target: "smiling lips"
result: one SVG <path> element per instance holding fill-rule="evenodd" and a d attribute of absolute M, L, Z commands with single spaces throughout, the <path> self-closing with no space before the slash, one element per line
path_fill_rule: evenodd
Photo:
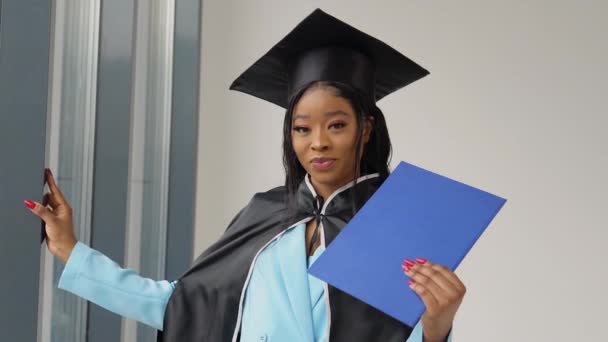
<path fill-rule="evenodd" d="M 311 162 L 312 166 L 317 170 L 323 171 L 328 169 L 332 167 L 334 164 L 336 160 L 335 159 L 327 158 L 314 158 Z"/>

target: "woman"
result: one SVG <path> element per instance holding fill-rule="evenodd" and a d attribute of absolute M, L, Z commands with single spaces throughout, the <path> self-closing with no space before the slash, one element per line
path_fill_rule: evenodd
<path fill-rule="evenodd" d="M 387 45 L 320 11 L 316 10 L 234 82 L 232 88 L 272 102 L 287 109 L 284 122 L 284 162 L 286 173 L 286 185 L 256 195 L 231 223 L 223 236 L 197 259 L 192 267 L 176 282 L 154 281 L 140 277 L 132 271 L 123 269 L 101 254 L 76 241 L 74 236 L 70 208 L 49 171 L 47 177 L 51 191 L 42 204 L 26 201 L 31 210 L 46 222 L 48 249 L 66 264 L 59 286 L 121 315 L 139 320 L 160 330 L 159 341 L 424 341 L 444 341 L 449 339 L 454 317 L 465 293 L 465 287 L 454 273 L 423 258 L 405 261 L 402 267 L 413 289 L 427 306 L 420 323 L 413 329 L 378 310 L 309 275 L 307 269 L 389 174 L 390 142 L 383 114 L 375 103 L 380 98 L 426 75 L 427 71 Z"/>

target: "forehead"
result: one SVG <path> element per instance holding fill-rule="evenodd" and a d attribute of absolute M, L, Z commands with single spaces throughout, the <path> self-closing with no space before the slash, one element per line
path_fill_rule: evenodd
<path fill-rule="evenodd" d="M 338 96 L 335 89 L 323 87 L 318 87 L 305 92 L 297 103 L 294 108 L 293 118 L 295 119 L 307 117 L 314 118 L 328 113 L 343 111 L 347 116 L 355 116 L 354 110 L 348 100 L 344 97 Z"/>

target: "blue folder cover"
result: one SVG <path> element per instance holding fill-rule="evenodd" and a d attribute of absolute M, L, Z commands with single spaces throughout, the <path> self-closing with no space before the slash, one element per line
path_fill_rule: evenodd
<path fill-rule="evenodd" d="M 420 256 L 454 271 L 507 200 L 500 197 L 407 163 L 401 162 L 398 166 L 309 269 L 309 273 L 412 327 L 416 325 L 425 309 L 424 304 L 417 294 L 408 287 L 408 278 L 401 268 L 404 258 L 414 259 Z"/>

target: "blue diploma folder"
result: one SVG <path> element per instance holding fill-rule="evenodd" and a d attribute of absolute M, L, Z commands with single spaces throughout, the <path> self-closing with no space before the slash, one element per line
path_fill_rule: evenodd
<path fill-rule="evenodd" d="M 401 162 L 376 192 L 351 220 L 309 270 L 309 273 L 412 327 L 417 324 L 426 307 L 420 298 L 408 285 L 408 279 L 401 267 L 405 258 L 414 259 L 420 256 L 454 271 L 507 200 L 500 197 L 407 163 Z"/>

